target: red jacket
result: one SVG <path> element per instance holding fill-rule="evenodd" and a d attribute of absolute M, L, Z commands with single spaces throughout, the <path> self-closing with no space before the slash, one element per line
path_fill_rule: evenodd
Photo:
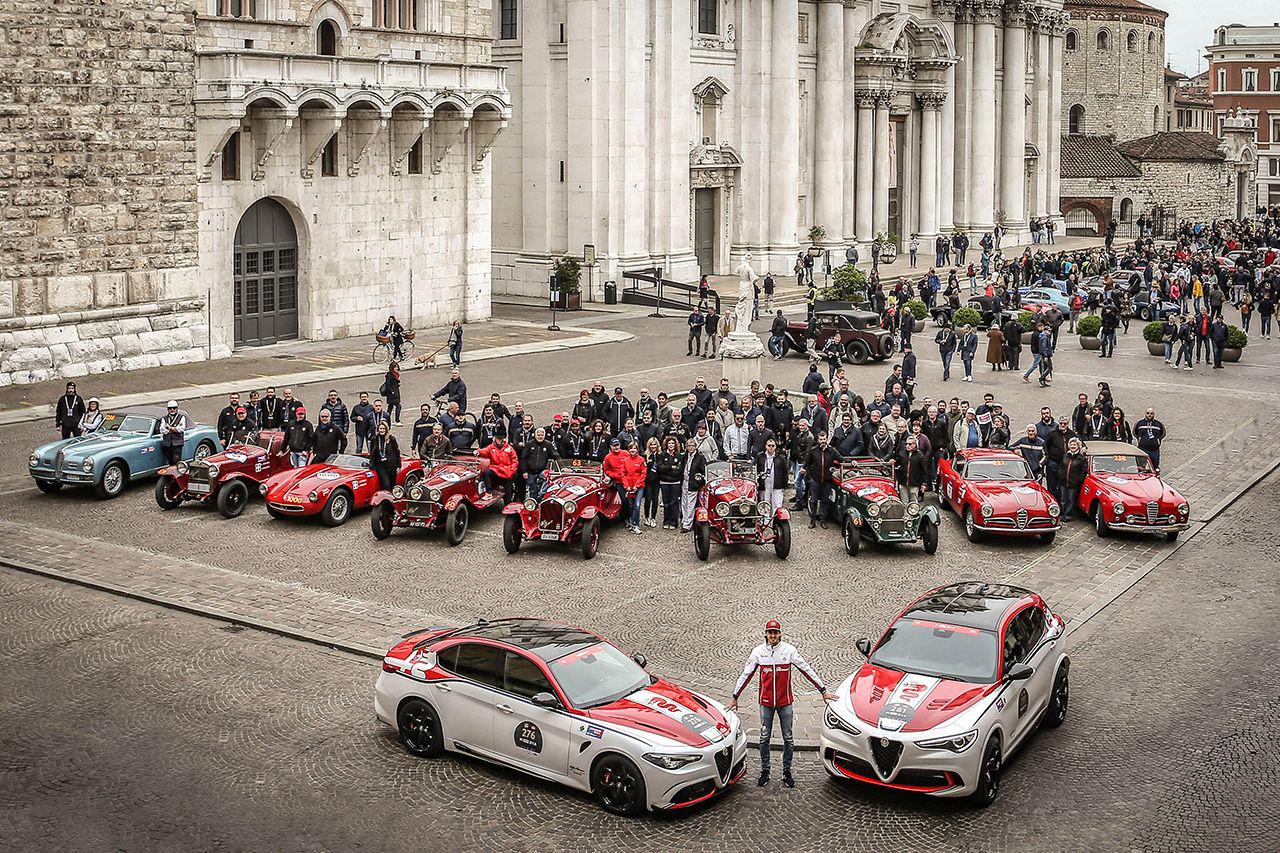
<path fill-rule="evenodd" d="M 490 468 L 497 477 L 503 479 L 512 479 L 517 472 L 519 461 L 516 452 L 510 443 L 505 443 L 500 448 L 495 442 L 477 450 L 477 455 L 490 460 Z"/>
<path fill-rule="evenodd" d="M 780 642 L 773 646 L 762 644 L 753 650 L 736 685 L 733 693 L 735 700 L 739 698 L 756 671 L 760 671 L 759 688 L 759 705 L 769 707 L 784 707 L 793 704 L 792 679 L 792 669 L 797 669 L 818 688 L 819 692 L 826 693 L 826 687 L 816 672 L 803 658 L 793 646 L 785 642 Z"/>
<path fill-rule="evenodd" d="M 608 453 L 603 464 L 603 472 L 617 482 L 621 483 L 627 491 L 635 491 L 644 485 L 647 472 L 647 466 L 645 458 L 639 454 L 634 457 L 628 452 L 621 449 Z"/>

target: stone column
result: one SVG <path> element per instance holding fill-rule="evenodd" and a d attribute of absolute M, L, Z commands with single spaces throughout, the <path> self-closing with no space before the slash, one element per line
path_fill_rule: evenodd
<path fill-rule="evenodd" d="M 876 96 L 874 117 L 873 168 L 872 234 L 888 232 L 889 210 L 890 159 L 889 144 L 889 110 L 893 95 L 892 91 L 879 91 Z"/>
<path fill-rule="evenodd" d="M 1026 95 L 1025 90 L 1027 55 L 1027 7 L 1019 0 L 1005 0 L 1002 68 L 1000 156 L 1001 157 L 999 207 L 1003 211 L 1006 231 L 1017 232 L 1025 230 L 1025 201 Z"/>
<path fill-rule="evenodd" d="M 770 105 L 769 85 L 771 45 L 770 38 L 771 0 L 739 0 L 739 25 L 737 29 L 739 80 L 738 91 L 732 96 L 741 146 L 739 150 L 742 161 L 739 197 L 741 216 L 738 234 L 739 243 L 734 248 L 736 258 L 746 249 L 755 253 L 756 263 L 761 263 L 764 248 L 767 244 L 770 203 L 770 160 L 768 128 Z"/>
<path fill-rule="evenodd" d="M 940 163 L 940 134 L 939 119 L 941 110 L 947 98 L 945 92 L 923 92 L 916 95 L 921 111 L 921 146 L 919 183 L 918 234 L 923 244 L 927 245 L 938 234 L 939 186 L 939 176 L 948 167 Z"/>
<path fill-rule="evenodd" d="M 940 156 L 947 161 L 948 165 L 940 169 L 938 184 L 938 227 L 940 231 L 949 231 L 953 224 L 956 187 L 955 181 L 957 169 L 951 167 L 950 163 L 954 162 L 957 87 L 958 81 L 955 64 L 946 68 L 944 91 L 951 94 L 944 101 L 939 118 L 940 137 L 939 142 Z M 934 11 L 958 51 L 956 16 L 958 3 L 953 0 L 934 0 Z M 927 253 L 932 253 L 932 247 L 927 247 Z"/>
<path fill-rule="evenodd" d="M 855 243 L 858 234 L 856 220 L 856 175 L 858 167 L 857 146 L 857 118 L 855 84 L 856 49 L 858 26 L 858 12 L 855 5 L 847 2 L 843 8 L 844 22 L 844 78 L 841 108 L 843 113 L 843 134 L 841 142 L 841 154 L 843 162 L 842 236 L 846 244 Z"/>
<path fill-rule="evenodd" d="M 814 186 L 815 200 L 814 224 L 827 229 L 827 246 L 837 246 L 843 231 L 844 162 L 841 156 L 845 113 L 842 105 L 844 84 L 844 0 L 822 0 L 818 7 L 818 64 L 817 73 Z"/>
<path fill-rule="evenodd" d="M 1047 118 L 1049 125 L 1048 134 L 1050 145 L 1048 173 L 1048 214 L 1056 217 L 1060 217 L 1060 184 L 1062 93 L 1062 51 L 1067 19 L 1065 15 L 1059 13 L 1054 15 L 1051 33 L 1049 41 L 1050 103 Z M 1065 235 L 1065 229 L 1059 228 L 1057 232 Z"/>
<path fill-rule="evenodd" d="M 781 261 L 794 255 L 798 249 L 799 131 L 798 0 L 773 0 L 769 128 L 770 187 L 769 230 L 770 256 L 765 262 L 765 269 L 769 269 L 769 261 Z"/>
<path fill-rule="evenodd" d="M 857 168 L 855 213 L 856 217 L 856 235 L 859 242 L 869 243 L 874 235 L 872 228 L 872 213 L 873 185 L 872 168 L 874 160 L 874 109 L 877 93 L 867 90 L 861 90 L 856 93 L 857 117 L 857 133 L 856 160 Z"/>
<path fill-rule="evenodd" d="M 953 177 L 953 226 L 965 227 L 971 220 L 971 190 L 973 179 L 970 154 L 972 117 L 971 112 L 973 72 L 973 29 L 968 7 L 961 1 L 954 4 L 955 23 L 954 27 L 956 48 L 959 58 L 952 75 L 954 97 L 948 100 L 952 141 L 949 153 L 957 167 L 948 171 Z"/>
<path fill-rule="evenodd" d="M 1043 216 L 1050 212 L 1048 204 L 1048 177 L 1050 172 L 1056 170 L 1058 164 L 1050 162 L 1051 144 L 1049 133 L 1051 125 L 1050 114 L 1049 31 L 1044 19 L 1038 21 L 1035 29 L 1034 116 L 1036 146 L 1039 153 L 1036 164 L 1033 183 L 1034 191 L 1031 216 Z"/>
<path fill-rule="evenodd" d="M 690 200 L 689 142 L 691 135 L 692 102 L 689 57 L 691 30 L 688 0 L 673 0 L 654 5 L 654 28 L 652 58 L 650 64 L 654 107 L 650 111 L 649 166 L 651 173 L 649 196 L 649 249 L 656 263 L 661 263 L 670 276 L 677 265 L 687 266 L 692 261 L 692 239 L 689 226 Z"/>
<path fill-rule="evenodd" d="M 974 231 L 988 230 L 992 226 L 995 206 L 995 24 L 1001 14 L 1001 6 L 987 0 L 979 0 L 971 5 L 973 37 L 973 76 L 969 112 L 971 119 L 969 166 L 971 177 L 968 217 L 968 223 Z"/>

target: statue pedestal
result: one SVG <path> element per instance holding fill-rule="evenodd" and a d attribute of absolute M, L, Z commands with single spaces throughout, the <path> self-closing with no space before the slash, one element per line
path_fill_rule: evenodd
<path fill-rule="evenodd" d="M 748 330 L 744 332 L 736 330 L 722 341 L 720 352 L 723 379 L 728 380 L 731 389 L 737 394 L 748 390 L 752 382 L 761 380 L 761 360 L 765 353 L 765 349 L 759 338 Z"/>

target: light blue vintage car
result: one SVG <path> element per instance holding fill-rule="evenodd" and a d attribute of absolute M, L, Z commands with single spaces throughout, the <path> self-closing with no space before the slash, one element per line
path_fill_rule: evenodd
<path fill-rule="evenodd" d="M 65 486 L 91 486 L 100 498 L 113 498 L 119 495 L 130 481 L 156 475 L 166 464 L 161 448 L 160 422 L 166 413 L 165 408 L 158 406 L 134 406 L 107 414 L 101 427 L 92 434 L 51 442 L 37 448 L 29 458 L 29 470 L 41 492 L 53 493 Z M 222 449 L 215 428 L 196 423 L 182 411 L 188 425 L 183 450 L 183 459 L 203 458 Z"/>

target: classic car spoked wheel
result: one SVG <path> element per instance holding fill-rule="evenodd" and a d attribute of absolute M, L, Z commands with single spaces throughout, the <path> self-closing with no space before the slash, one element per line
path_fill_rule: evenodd
<path fill-rule="evenodd" d="M 1000 745 L 997 738 L 992 738 L 988 744 L 983 757 L 977 790 L 971 796 L 971 800 L 975 806 L 984 808 L 990 805 L 996 800 L 998 795 L 1002 763 Z"/>
<path fill-rule="evenodd" d="M 869 347 L 865 342 L 858 340 L 854 340 L 849 343 L 846 348 L 846 355 L 849 360 L 855 364 L 859 365 L 863 365 L 867 363 L 871 360 L 871 352 Z"/>
<path fill-rule="evenodd" d="M 1101 538 L 1105 538 L 1109 537 L 1111 533 L 1111 529 L 1105 518 L 1105 511 L 1102 504 L 1099 502 L 1094 504 L 1094 518 L 1097 535 Z"/>
<path fill-rule="evenodd" d="M 194 455 L 194 459 L 198 460 L 202 460 L 213 454 L 216 449 L 215 445 L 210 441 L 204 440 L 199 443 L 195 449 Z"/>
<path fill-rule="evenodd" d="M 695 522 L 694 535 L 695 554 L 700 561 L 705 561 L 709 559 L 710 541 L 709 522 Z"/>
<path fill-rule="evenodd" d="M 590 560 L 597 554 L 600 529 L 600 521 L 598 517 L 592 517 L 584 522 L 581 535 L 581 542 L 582 554 L 584 558 Z"/>
<path fill-rule="evenodd" d="M 1055 678 L 1050 704 L 1044 719 L 1046 725 L 1053 727 L 1061 726 L 1065 721 L 1067 713 L 1069 698 L 1069 684 L 1068 667 L 1064 661 Z"/>
<path fill-rule="evenodd" d="M 857 556 L 860 548 L 860 532 L 857 526 L 855 526 L 851 518 L 846 518 L 844 522 L 842 532 L 846 553 L 850 556 Z"/>
<path fill-rule="evenodd" d="M 640 812 L 645 806 L 645 787 L 643 778 L 634 764 L 624 757 L 616 754 L 610 754 L 599 760 L 592 773 L 592 789 L 599 803 L 609 812 L 623 816 L 631 816 Z"/>
<path fill-rule="evenodd" d="M 920 534 L 924 551 L 928 554 L 932 555 L 936 552 L 938 544 L 938 527 L 936 523 L 929 518 L 921 519 L 920 526 Z"/>
<path fill-rule="evenodd" d="M 971 542 L 978 542 L 981 537 L 981 533 L 977 530 L 973 516 L 972 508 L 966 507 L 963 514 L 963 522 L 967 539 Z"/>
<path fill-rule="evenodd" d="M 434 708 L 425 701 L 415 698 L 403 703 L 397 715 L 397 724 L 400 740 L 408 752 L 419 757 L 436 757 L 443 753 L 444 746 L 441 726 Z"/>
<path fill-rule="evenodd" d="M 387 538 L 392 534 L 394 515 L 394 509 L 391 502 L 383 502 L 375 507 L 371 515 L 371 529 L 375 539 L 382 540 Z"/>
<path fill-rule="evenodd" d="M 774 547 L 776 556 L 780 559 L 787 559 L 791 548 L 791 533 L 789 520 L 782 519 L 775 522 L 774 527 Z"/>
<path fill-rule="evenodd" d="M 330 495 L 320 514 L 322 523 L 330 527 L 340 526 L 348 519 L 352 510 L 352 501 L 350 492 L 343 488 L 338 488 Z"/>
<path fill-rule="evenodd" d="M 219 487 L 216 499 L 216 506 L 218 511 L 223 517 L 228 519 L 237 517 L 243 513 L 249 501 L 249 491 L 247 485 L 239 480 L 233 480 Z"/>
<path fill-rule="evenodd" d="M 181 491 L 176 480 L 172 476 L 164 475 L 159 478 L 154 489 L 155 500 L 158 506 L 166 511 L 179 507 L 182 502 Z"/>
<path fill-rule="evenodd" d="M 407 474 L 405 477 L 404 483 L 402 484 L 406 491 L 422 481 L 423 476 L 421 472 L 414 471 Z"/>
<path fill-rule="evenodd" d="M 461 503 L 448 513 L 445 522 L 445 530 L 446 540 L 450 546 L 455 546 L 461 543 L 466 535 L 469 524 L 469 506 L 465 503 Z"/>
<path fill-rule="evenodd" d="M 42 480 L 36 479 L 35 483 L 37 487 L 42 493 L 49 494 L 55 493 L 61 490 L 62 486 L 61 482 L 50 480 Z"/>
<path fill-rule="evenodd" d="M 118 461 L 113 461 L 104 469 L 101 479 L 95 487 L 95 492 L 99 498 L 108 499 L 117 497 L 123 490 L 127 482 L 127 478 L 123 464 Z"/>
<path fill-rule="evenodd" d="M 513 514 L 504 516 L 503 537 L 503 544 L 507 553 L 514 554 L 519 551 L 523 534 L 521 523 L 519 516 Z"/>

